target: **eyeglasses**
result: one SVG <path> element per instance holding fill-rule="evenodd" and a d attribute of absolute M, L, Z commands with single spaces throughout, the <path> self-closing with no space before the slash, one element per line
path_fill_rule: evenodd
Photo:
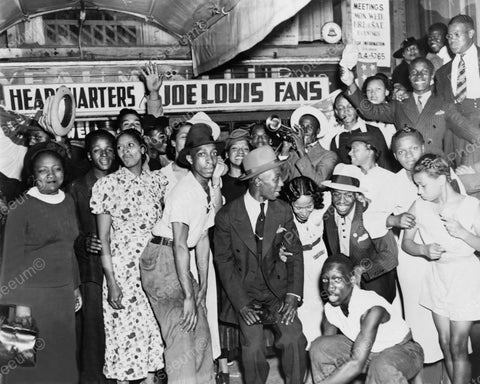
<path fill-rule="evenodd" d="M 450 40 L 451 39 L 456 38 L 454 39 L 458 39 L 463 35 L 468 34 L 465 32 L 453 32 L 455 33 L 450 33 L 446 35 L 446 38 Z"/>

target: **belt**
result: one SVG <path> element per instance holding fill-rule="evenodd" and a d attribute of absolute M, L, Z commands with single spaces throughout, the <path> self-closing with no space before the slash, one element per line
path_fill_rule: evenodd
<path fill-rule="evenodd" d="M 154 244 L 168 246 L 168 247 L 172 247 L 173 245 L 173 240 L 171 239 L 160 236 L 153 236 L 153 237 L 150 242 Z"/>

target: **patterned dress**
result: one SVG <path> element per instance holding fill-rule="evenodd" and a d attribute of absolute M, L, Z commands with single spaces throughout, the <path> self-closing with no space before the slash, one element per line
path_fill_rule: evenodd
<path fill-rule="evenodd" d="M 115 310 L 107 303 L 108 291 L 105 281 L 103 291 L 103 305 L 106 342 L 104 373 L 107 378 L 114 378 L 118 380 L 136 380 L 146 377 L 148 372 L 157 371 L 163 367 L 163 344 L 159 327 L 145 293 L 142 288 L 140 277 L 139 259 L 149 239 L 152 227 L 162 214 L 164 192 L 167 181 L 158 171 L 143 171 L 138 177 L 124 167 L 119 170 L 102 178 L 93 186 L 90 204 L 93 214 L 110 214 L 112 221 L 110 235 L 110 245 L 115 278 L 123 293 L 122 303 L 125 309 Z"/>

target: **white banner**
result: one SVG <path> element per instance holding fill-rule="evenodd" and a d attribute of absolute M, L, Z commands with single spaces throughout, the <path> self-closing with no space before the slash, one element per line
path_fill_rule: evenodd
<path fill-rule="evenodd" d="M 390 67 L 391 63 L 390 39 L 390 29 L 389 0 L 351 0 L 352 18 L 352 35 L 355 43 L 357 44 L 359 52 L 358 59 L 360 61 L 376 62 L 378 66 L 386 67 Z"/>
<path fill-rule="evenodd" d="M 261 110 L 294 109 L 301 105 L 310 104 L 320 100 L 329 94 L 329 79 L 325 76 L 318 77 L 297 77 L 254 79 L 240 79 L 190 80 L 165 81 L 160 91 L 163 102 L 165 114 L 195 111 L 250 111 Z M 116 115 L 123 108 L 130 108 L 135 109 L 141 113 L 145 112 L 145 89 L 142 82 L 120 82 L 118 83 L 72 83 L 64 85 L 72 90 L 77 106 L 77 117 L 96 116 L 102 117 Z M 42 106 L 45 99 L 54 93 L 60 84 L 34 84 L 30 85 L 4 85 L 4 95 L 6 108 L 24 114 L 32 114 Z"/>

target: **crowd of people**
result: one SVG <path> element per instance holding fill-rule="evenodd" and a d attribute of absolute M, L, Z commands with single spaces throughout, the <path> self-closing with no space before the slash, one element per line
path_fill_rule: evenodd
<path fill-rule="evenodd" d="M 366 79 L 360 88 L 352 70 L 339 66 L 339 75 L 344 87 L 333 102 L 336 122 L 330 122 L 314 107 L 300 107 L 293 113 L 289 129 L 278 139 L 262 121 L 231 131 L 225 141 L 220 141 L 220 126 L 202 112 L 173 125 L 164 114 L 158 93 L 163 81 L 154 64 L 142 69 L 148 91 L 147 116 L 126 108 L 117 117 L 115 131 L 94 130 L 85 137 L 84 158 L 79 160 L 74 148 L 43 128 L 15 115 L 16 124 L 1 124 L 0 222 L 4 240 L 0 275 L 1 303 L 30 307 L 43 341 L 35 367 L 11 367 L 5 377 L 7 383 L 59 384 L 129 382 L 184 384 L 229 383 L 228 360 L 240 359 L 245 384 L 265 383 L 269 374 L 268 353 L 272 346 L 278 353 L 286 383 L 349 383 L 363 374 L 367 383 L 423 383 L 422 367 L 443 361 L 443 383 L 466 384 L 472 379 L 468 345 L 480 357 L 480 141 L 480 51 L 476 45 L 473 19 L 459 14 L 447 25 L 437 23 L 428 28 L 428 55 L 416 38 L 407 38 L 394 56 L 403 59 L 390 78 L 380 73 Z"/>

